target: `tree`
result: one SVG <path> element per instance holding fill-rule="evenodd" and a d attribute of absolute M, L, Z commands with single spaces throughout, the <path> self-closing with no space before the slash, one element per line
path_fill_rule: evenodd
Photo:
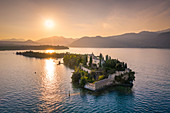
<path fill-rule="evenodd" d="M 86 60 L 86 64 L 88 61 L 88 56 L 86 55 L 85 54 L 86 58 L 85 56 Z"/>
<path fill-rule="evenodd" d="M 103 56 L 100 52 L 100 56 L 99 56 L 101 60 L 103 57 Z"/>
<path fill-rule="evenodd" d="M 81 87 L 84 87 L 87 82 L 87 79 L 85 77 L 81 77 L 80 84 Z"/>
<path fill-rule="evenodd" d="M 108 55 L 106 55 L 106 62 L 108 59 Z"/>
<path fill-rule="evenodd" d="M 90 56 L 90 60 L 89 64 L 90 68 L 92 64 L 92 56 Z"/>
<path fill-rule="evenodd" d="M 119 63 L 116 64 L 116 68 L 119 72 L 121 69 L 121 64 Z"/>
<path fill-rule="evenodd" d="M 101 63 L 101 59 L 100 58 L 99 67 L 102 67 Z"/>
<path fill-rule="evenodd" d="M 111 68 L 115 68 L 116 64 L 117 61 L 114 59 L 110 60 L 107 60 L 104 65 L 104 67 L 107 67 L 113 69 Z"/>
<path fill-rule="evenodd" d="M 72 77 L 70 78 L 72 78 L 72 82 L 75 83 L 77 83 L 78 84 L 81 77 L 81 74 L 79 73 L 73 73 Z"/>
<path fill-rule="evenodd" d="M 125 63 L 124 67 L 127 68 L 127 63 Z"/>
<path fill-rule="evenodd" d="M 88 61 L 87 55 L 84 56 L 83 65 L 87 65 L 87 59 Z"/>

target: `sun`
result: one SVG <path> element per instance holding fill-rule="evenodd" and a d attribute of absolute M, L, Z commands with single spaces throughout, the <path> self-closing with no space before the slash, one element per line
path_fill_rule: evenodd
<path fill-rule="evenodd" d="M 54 23 L 53 20 L 46 20 L 45 22 L 45 26 L 48 28 L 53 28 L 54 27 Z"/>

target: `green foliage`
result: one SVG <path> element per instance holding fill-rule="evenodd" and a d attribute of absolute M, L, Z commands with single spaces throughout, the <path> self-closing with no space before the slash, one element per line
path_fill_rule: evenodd
<path fill-rule="evenodd" d="M 64 57 L 64 64 L 69 65 L 67 66 L 75 67 L 75 70 L 72 76 L 72 82 L 78 84 L 78 86 L 85 87 L 83 86 L 87 83 L 94 83 L 96 81 L 101 80 L 108 77 L 109 75 L 115 73 L 117 71 L 123 71 L 127 68 L 127 64 L 116 59 L 109 59 L 111 58 L 107 55 L 106 54 L 106 59 L 107 59 L 105 63 L 101 66 L 101 62 L 103 58 L 102 54 L 100 54 L 100 58 L 99 67 L 101 68 L 96 68 L 96 69 L 91 71 L 91 73 L 89 73 L 80 69 L 80 66 L 84 65 L 83 66 L 89 69 L 93 69 L 91 68 L 93 60 L 91 55 L 90 57 L 89 66 L 85 65 L 87 64 L 87 55 L 73 54 L 69 54 L 67 53 Z M 135 72 L 130 71 L 130 72 L 123 75 L 117 76 L 115 76 L 115 81 L 119 82 L 123 84 L 125 83 L 129 83 L 133 82 L 135 78 L 134 73 Z M 95 65 L 93 66 L 94 68 L 95 66 Z M 127 77 L 128 75 L 128 79 Z M 126 77 L 123 77 L 124 76 Z"/>
<path fill-rule="evenodd" d="M 87 77 L 81 77 L 80 84 L 81 87 L 85 87 L 84 86 L 87 82 Z"/>
<path fill-rule="evenodd" d="M 109 59 L 104 63 L 103 67 L 104 66 L 106 70 L 113 69 L 116 71 L 124 71 L 126 69 L 127 65 L 126 64 L 126 68 L 124 62 L 120 62 L 119 60 L 115 59 Z"/>
<path fill-rule="evenodd" d="M 72 82 L 79 85 L 80 87 L 84 87 L 84 85 L 88 82 L 92 83 L 93 81 L 94 83 L 94 80 L 92 76 L 88 73 L 87 72 L 82 70 L 83 69 L 80 69 L 79 65 L 77 68 L 76 66 L 73 74 L 72 77 Z"/>
<path fill-rule="evenodd" d="M 116 72 L 116 69 L 112 68 L 114 69 L 109 69 L 107 72 L 110 74 L 112 74 Z"/>
<path fill-rule="evenodd" d="M 128 75 L 129 75 L 129 79 L 128 80 L 133 82 L 135 79 L 135 75 L 134 77 L 135 73 L 136 72 L 131 71 Z"/>
<path fill-rule="evenodd" d="M 91 55 L 90 57 L 89 66 L 91 67 L 93 61 L 91 60 L 93 60 Z"/>
<path fill-rule="evenodd" d="M 100 58 L 99 67 L 102 67 L 101 63 L 101 59 Z"/>
<path fill-rule="evenodd" d="M 103 57 L 102 53 L 101 52 L 99 57 L 100 57 L 101 60 Z"/>
<path fill-rule="evenodd" d="M 75 71 L 72 75 L 71 79 L 72 77 L 72 82 L 75 83 L 79 84 L 79 81 L 81 77 L 81 74 L 77 71 Z"/>
<path fill-rule="evenodd" d="M 110 56 L 106 55 L 106 61 L 110 58 L 108 57 Z"/>
<path fill-rule="evenodd" d="M 104 63 L 104 67 L 113 68 L 115 68 L 116 64 L 117 63 L 119 62 L 115 59 L 110 59 L 112 60 L 108 60 Z"/>
<path fill-rule="evenodd" d="M 125 62 L 124 67 L 127 68 L 127 63 L 126 64 Z"/>
<path fill-rule="evenodd" d="M 84 55 L 83 60 L 83 65 L 87 65 L 87 61 L 88 61 L 87 55 Z"/>
<path fill-rule="evenodd" d="M 117 63 L 115 67 L 117 71 L 118 69 L 120 71 L 122 66 L 121 63 Z"/>
<path fill-rule="evenodd" d="M 100 80 L 104 79 L 105 76 L 104 75 L 100 75 L 98 78 L 98 80 Z"/>
<path fill-rule="evenodd" d="M 83 64 L 86 62 L 85 59 L 85 55 L 75 54 L 68 54 L 64 55 L 64 56 L 63 60 L 65 65 L 69 66 L 70 68 L 74 68 L 75 66 L 79 66 L 80 63 L 84 63 Z"/>
<path fill-rule="evenodd" d="M 16 52 L 17 55 L 22 55 L 28 57 L 42 58 L 62 58 L 68 53 L 49 53 L 51 54 L 47 53 L 35 52 L 31 51 L 27 51 L 25 52 Z"/>

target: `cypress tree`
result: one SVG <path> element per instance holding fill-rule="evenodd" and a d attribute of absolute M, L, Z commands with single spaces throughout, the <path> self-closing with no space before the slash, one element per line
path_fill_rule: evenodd
<path fill-rule="evenodd" d="M 101 63 L 101 59 L 100 58 L 99 67 L 102 67 Z"/>
<path fill-rule="evenodd" d="M 84 57 L 84 60 L 83 64 L 86 65 L 87 65 L 87 59 L 88 61 L 87 56 L 86 54 Z"/>
<path fill-rule="evenodd" d="M 90 68 L 92 64 L 92 56 L 90 56 L 90 60 L 89 64 Z"/>
<path fill-rule="evenodd" d="M 108 55 L 106 55 L 106 62 L 108 59 Z"/>
<path fill-rule="evenodd" d="M 100 58 L 101 60 L 103 56 L 100 52 Z"/>

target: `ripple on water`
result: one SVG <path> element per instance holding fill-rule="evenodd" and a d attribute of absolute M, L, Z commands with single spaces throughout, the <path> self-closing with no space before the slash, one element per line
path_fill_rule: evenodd
<path fill-rule="evenodd" d="M 122 61 L 126 61 L 131 68 L 136 71 L 136 80 L 132 89 L 125 88 L 119 87 L 115 87 L 107 91 L 103 91 L 99 93 L 92 93 L 86 90 L 81 90 L 74 87 L 71 83 L 71 74 L 72 70 L 68 68 L 63 65 L 56 65 L 57 60 L 55 61 L 51 59 L 40 59 L 28 58 L 21 56 L 17 56 L 9 51 L 10 52 L 6 52 L 0 51 L 1 60 L 0 67 L 1 74 L 0 75 L 0 112 L 69 112 L 67 113 L 74 112 L 114 112 L 161 112 L 166 113 L 170 112 L 170 79 L 169 75 L 170 71 L 170 50 L 158 49 L 112 49 L 104 48 L 106 49 L 76 48 L 71 48 L 67 51 L 77 53 L 89 53 L 93 52 L 95 54 L 103 53 L 103 55 L 109 54 L 113 58 L 117 58 Z M 69 98 L 68 94 L 70 90 L 71 95 Z M 34 73 L 36 70 L 36 74 Z"/>

